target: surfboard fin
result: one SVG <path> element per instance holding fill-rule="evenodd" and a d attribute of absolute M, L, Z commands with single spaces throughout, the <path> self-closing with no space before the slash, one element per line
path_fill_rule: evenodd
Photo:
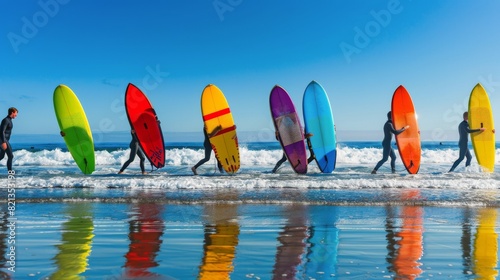
<path fill-rule="evenodd" d="M 88 163 L 86 158 L 85 157 L 83 158 L 85 165 L 85 170 L 86 172 L 84 173 L 88 173 Z"/>

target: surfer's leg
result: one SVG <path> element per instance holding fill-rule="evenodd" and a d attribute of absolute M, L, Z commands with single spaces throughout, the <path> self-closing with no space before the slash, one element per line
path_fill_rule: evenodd
<path fill-rule="evenodd" d="M 13 154 L 12 149 L 9 142 L 8 144 L 7 142 L 7 148 L 5 152 L 6 152 L 8 158 L 7 161 L 7 167 L 8 171 L 11 171 L 12 169 Z"/>
<path fill-rule="evenodd" d="M 141 171 L 144 175 L 146 173 L 145 170 L 145 157 L 142 151 L 140 149 L 137 151 L 137 155 L 140 159 L 140 165 Z"/>
<path fill-rule="evenodd" d="M 307 163 L 308 161 L 308 164 L 314 160 L 315 159 L 315 155 L 312 151 L 311 149 L 310 158 L 309 156 Z"/>
<path fill-rule="evenodd" d="M 217 159 L 217 166 L 221 174 L 222 173 L 223 173 L 224 170 L 220 161 Z"/>
<path fill-rule="evenodd" d="M 379 161 L 375 167 L 372 172 L 372 174 L 376 174 L 376 171 L 388 160 L 391 149 L 390 146 L 388 148 L 384 146 L 383 151 L 383 158 Z"/>
<path fill-rule="evenodd" d="M 459 156 L 459 158 L 455 161 L 453 165 L 449 171 L 450 172 L 454 171 L 454 170 L 460 163 L 464 158 L 466 156 L 466 152 L 469 150 L 467 148 L 463 149 L 465 148 L 460 147 Z"/>
<path fill-rule="evenodd" d="M 211 153 L 212 151 L 211 146 L 206 146 L 204 147 L 205 151 L 204 150 L 205 154 L 204 158 L 199 161 L 196 165 L 191 168 L 192 172 L 196 175 L 197 175 L 196 169 L 203 164 L 210 160 Z"/>
<path fill-rule="evenodd" d="M 394 173 L 395 173 L 395 166 L 396 156 L 394 151 L 391 147 L 390 152 L 391 163 L 390 161 L 391 168 L 391 172 Z"/>
<path fill-rule="evenodd" d="M 285 153 L 284 152 L 282 158 L 278 161 L 272 171 L 272 173 L 275 173 L 280 166 L 287 160 Z"/>
<path fill-rule="evenodd" d="M 466 168 L 468 165 L 469 167 L 472 159 L 472 156 L 469 150 L 470 149 L 466 149 L 465 158 L 466 156 Z"/>
<path fill-rule="evenodd" d="M 131 148 L 131 153 L 130 151 L 129 159 L 124 163 L 122 167 L 118 173 L 123 173 L 123 171 L 127 168 L 129 164 L 133 162 L 137 153 L 137 150 L 133 148 Z"/>

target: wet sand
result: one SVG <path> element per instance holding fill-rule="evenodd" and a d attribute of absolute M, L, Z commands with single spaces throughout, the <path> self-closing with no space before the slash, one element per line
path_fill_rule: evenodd
<path fill-rule="evenodd" d="M 235 191 L 197 192 L 179 194 L 150 191 L 123 192 L 112 197 L 104 190 L 51 190 L 21 191 L 16 207 L 15 245 L 9 243 L 11 232 L 9 225 L 13 222 L 3 202 L 0 240 L 2 273 L 17 279 L 70 279 L 81 277 L 88 279 L 383 279 L 445 279 L 495 279 L 498 274 L 498 207 L 479 202 L 469 206 L 462 201 L 464 194 L 440 194 L 427 190 L 390 190 L 392 198 L 377 199 L 381 194 L 358 192 L 322 192 L 324 204 L 319 193 L 290 190 L 276 190 L 263 193 L 243 194 Z M 15 272 L 11 271 L 10 249 L 11 245 L 15 246 Z M 435 204 L 444 197 L 449 198 L 450 203 Z M 278 193 L 281 199 L 272 199 Z"/>

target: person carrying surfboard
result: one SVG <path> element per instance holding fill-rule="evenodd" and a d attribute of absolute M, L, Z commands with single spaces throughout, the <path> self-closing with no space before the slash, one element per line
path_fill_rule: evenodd
<path fill-rule="evenodd" d="M 136 154 L 140 159 L 140 165 L 141 171 L 143 175 L 146 174 L 145 169 L 144 163 L 145 161 L 145 156 L 140 147 L 139 142 L 136 135 L 134 130 L 131 130 L 131 133 L 132 139 L 129 145 L 131 151 L 130 152 L 129 158 L 123 165 L 118 173 L 118 174 L 122 174 L 124 171 L 128 166 L 128 165 L 134 161 Z"/>
<path fill-rule="evenodd" d="M 5 157 L 6 153 L 8 158 L 7 161 L 7 167 L 8 171 L 12 171 L 13 152 L 11 146 L 9 142 L 13 126 L 12 119 L 15 119 L 17 117 L 18 111 L 16 108 L 12 107 L 8 109 L 8 114 L 2 121 L 0 125 L 0 141 L 1 145 L 0 154 L 0 161 Z"/>
<path fill-rule="evenodd" d="M 410 127 L 409 125 L 404 127 L 399 130 L 397 130 L 393 127 L 391 110 L 387 114 L 387 120 L 383 127 L 384 133 L 384 138 L 382 142 L 383 150 L 383 158 L 377 163 L 375 167 L 370 174 L 376 174 L 377 170 L 387 161 L 390 155 L 391 160 L 390 164 L 392 173 L 395 173 L 395 164 L 396 156 L 394 151 L 391 146 L 392 134 L 398 135 Z"/>
<path fill-rule="evenodd" d="M 460 164 L 462 160 L 466 157 L 466 167 L 470 165 L 472 156 L 468 148 L 468 143 L 469 133 L 479 132 L 483 132 L 486 128 L 472 129 L 469 128 L 468 117 L 468 112 L 463 112 L 463 121 L 459 124 L 458 128 L 459 134 L 459 143 L 458 141 L 459 149 L 459 157 L 454 163 L 449 171 L 449 172 L 453 172 L 456 167 Z"/>
<path fill-rule="evenodd" d="M 308 164 L 315 159 L 315 157 L 310 140 L 310 136 L 311 137 L 314 135 L 311 133 L 305 133 L 304 136 L 306 139 L 307 145 L 310 152 L 310 156 L 308 159 Z M 272 171 L 272 173 L 276 173 L 279 168 L 287 159 L 286 154 L 283 152 L 282 158 L 278 161 Z M 277 141 L 281 141 L 279 139 L 279 132 L 277 131 L 275 131 L 275 136 Z"/>
<path fill-rule="evenodd" d="M 214 136 L 222 129 L 221 125 L 219 125 L 210 133 L 208 133 L 205 125 L 203 130 L 204 136 L 204 149 L 205 157 L 199 161 L 196 165 L 194 165 L 191 169 L 194 174 L 194 175 L 198 175 L 196 169 L 203 164 L 210 160 L 212 149 L 212 147 L 209 138 L 210 138 Z M 223 168 L 221 163 L 217 159 L 217 165 L 220 172 L 221 173 L 223 173 Z"/>

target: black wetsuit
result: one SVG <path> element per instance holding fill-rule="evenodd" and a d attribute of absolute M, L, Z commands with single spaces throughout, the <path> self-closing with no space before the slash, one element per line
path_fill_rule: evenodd
<path fill-rule="evenodd" d="M 208 134 L 205 129 L 203 129 L 204 135 L 204 149 L 205 157 L 198 162 L 194 167 L 194 169 L 196 169 L 203 164 L 210 160 L 212 149 Z M 221 163 L 217 160 L 217 165 L 220 172 L 222 172 L 223 171 Z"/>
<path fill-rule="evenodd" d="M 459 157 L 454 163 L 449 172 L 451 172 L 459 165 L 462 160 L 466 157 L 466 166 L 469 166 L 472 158 L 472 156 L 469 150 L 468 145 L 468 133 L 479 132 L 480 130 L 481 129 L 477 129 L 471 130 L 467 121 L 466 122 L 465 120 L 460 123 L 458 127 L 459 135 Z"/>
<path fill-rule="evenodd" d="M 135 134 L 136 133 L 131 133 L 132 139 L 129 146 L 131 150 L 130 153 L 129 159 L 125 162 L 119 172 L 123 172 L 128 166 L 128 165 L 134 161 L 136 155 L 139 156 L 140 160 L 140 167 L 143 174 L 145 172 L 145 168 L 144 164 L 145 160 L 145 157 L 141 149 L 137 138 Z"/>
<path fill-rule="evenodd" d="M 287 161 L 287 157 L 285 153 L 283 151 L 282 157 L 276 164 L 272 171 L 272 173 L 276 173 L 278 169 L 283 163 Z M 306 139 L 308 147 L 310 152 L 310 156 L 308 159 L 308 164 L 315 159 L 315 156 L 313 152 L 311 143 L 309 139 L 309 137 L 306 138 Z M 279 141 L 280 141 L 280 139 L 278 135 L 276 135 L 276 140 Z"/>
<path fill-rule="evenodd" d="M 283 152 L 282 158 L 278 161 L 272 171 L 272 173 L 276 173 L 276 172 L 281 165 L 286 161 L 287 161 L 287 158 L 285 153 Z"/>
<path fill-rule="evenodd" d="M 377 164 L 374 169 L 374 171 L 376 171 L 387 161 L 389 156 L 391 157 L 391 169 L 394 173 L 395 171 L 395 164 L 396 156 L 394 151 L 391 146 L 392 137 L 392 133 L 393 134 L 397 135 L 401 133 L 406 129 L 403 128 L 399 130 L 395 130 L 394 128 L 391 120 L 387 120 L 384 126 L 384 138 L 382 142 L 383 150 L 383 157 Z"/>
<path fill-rule="evenodd" d="M 9 142 L 13 126 L 12 119 L 9 115 L 2 120 L 2 121 L 0 125 L 0 144 L 6 143 L 7 144 L 7 148 L 8 149 L 4 150 L 0 147 L 0 160 L 2 160 L 5 156 L 6 153 L 8 158 L 7 161 L 7 168 L 10 172 L 12 169 L 13 152 Z"/>

